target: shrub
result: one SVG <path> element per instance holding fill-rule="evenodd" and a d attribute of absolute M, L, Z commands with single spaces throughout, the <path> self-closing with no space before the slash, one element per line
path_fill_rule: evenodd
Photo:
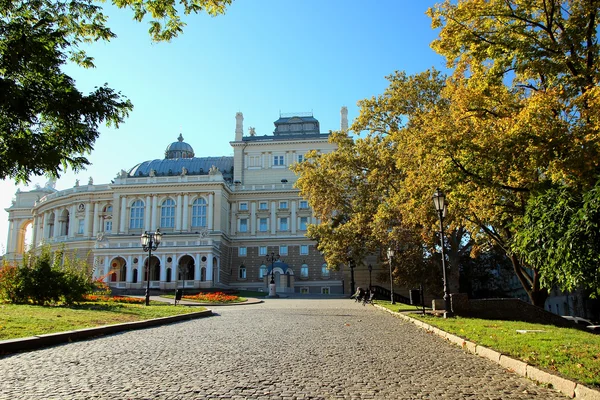
<path fill-rule="evenodd" d="M 83 296 L 93 290 L 92 280 L 87 271 L 87 263 L 73 256 L 65 256 L 63 251 L 52 252 L 48 247 L 44 247 L 39 255 L 31 253 L 26 255 L 18 267 L 4 267 L 0 276 L 0 297 L 4 298 L 13 303 L 27 303 L 31 301 L 35 304 L 42 305 L 63 301 L 68 304 L 83 300 Z"/>

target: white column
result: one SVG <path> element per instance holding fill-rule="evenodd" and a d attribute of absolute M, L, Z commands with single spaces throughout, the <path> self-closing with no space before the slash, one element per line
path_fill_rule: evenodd
<path fill-rule="evenodd" d="M 276 226 L 277 222 L 276 217 L 276 203 L 277 202 L 273 201 L 271 203 L 271 234 L 276 234 Z"/>
<path fill-rule="evenodd" d="M 151 231 L 155 231 L 157 227 L 157 203 L 158 199 L 156 195 L 152 195 L 152 206 L 151 225 Z"/>
<path fill-rule="evenodd" d="M 182 205 L 182 197 L 180 193 L 177 197 L 176 209 L 175 218 L 175 227 L 176 231 L 180 232 L 181 230 L 181 225 Z"/>
<path fill-rule="evenodd" d="M 70 207 L 69 214 L 69 230 L 68 237 L 72 238 L 73 237 L 75 236 L 77 229 L 76 207 L 76 206 L 77 205 L 73 205 Z"/>
<path fill-rule="evenodd" d="M 151 221 L 150 222 L 151 216 L 151 198 L 150 196 L 146 196 L 145 206 L 144 211 L 144 230 L 147 231 L 151 231 L 150 225 Z"/>
<path fill-rule="evenodd" d="M 6 249 L 7 253 L 11 253 L 15 251 L 15 249 L 13 249 L 14 243 L 13 235 L 14 229 L 14 223 L 12 219 L 10 219 L 9 222 L 9 226 L 7 240 L 7 247 Z"/>
<path fill-rule="evenodd" d="M 96 237 L 96 236 L 99 231 L 99 204 L 96 202 L 94 205 L 93 225 L 92 232 L 94 237 Z"/>
<path fill-rule="evenodd" d="M 119 211 L 120 215 L 119 232 L 120 233 L 126 233 L 127 227 L 126 222 L 127 206 L 126 201 L 127 201 L 126 197 L 122 197 L 121 200 L 121 206 Z"/>
<path fill-rule="evenodd" d="M 231 205 L 230 214 L 230 235 L 235 235 L 236 231 L 237 223 L 237 219 L 235 213 L 234 205 L 233 204 L 229 204 Z"/>
<path fill-rule="evenodd" d="M 37 233 L 39 221 L 39 218 L 37 214 L 35 215 L 34 216 L 32 230 L 32 246 L 33 248 L 37 247 L 37 239 L 38 233 Z"/>
<path fill-rule="evenodd" d="M 55 210 L 54 211 L 54 218 L 53 237 L 55 238 L 59 236 L 60 230 L 59 232 L 60 227 L 59 220 L 59 210 L 57 209 Z"/>
<path fill-rule="evenodd" d="M 212 281 L 213 279 L 213 270 L 212 261 L 213 255 L 212 253 L 208 253 L 207 255 L 206 272 L 206 280 L 208 281 Z"/>
<path fill-rule="evenodd" d="M 291 201 L 291 232 L 292 234 L 296 234 L 297 225 L 296 208 L 296 201 L 294 200 L 295 201 Z"/>
<path fill-rule="evenodd" d="M 104 260 L 104 271 L 102 275 L 105 276 L 105 283 L 108 283 L 109 277 L 106 277 L 106 273 L 107 275 L 110 269 L 109 261 L 109 257 L 105 255 Z"/>
<path fill-rule="evenodd" d="M 118 234 L 120 231 L 120 211 L 121 213 L 120 197 L 117 193 L 113 193 L 112 207 L 113 207 L 112 215 L 112 219 L 113 223 L 112 230 L 113 233 Z"/>
<path fill-rule="evenodd" d="M 207 223 L 207 227 L 209 231 L 213 231 L 213 218 L 214 214 L 213 210 L 214 206 L 214 195 L 213 193 L 209 193 L 208 199 L 208 203 L 207 218 L 208 218 Z"/>
<path fill-rule="evenodd" d="M 91 207 L 91 203 L 87 203 L 89 204 L 86 204 L 85 210 L 84 229 L 85 237 L 90 237 L 91 235 L 91 220 L 92 216 L 91 215 L 92 211 Z"/>
<path fill-rule="evenodd" d="M 182 225 L 182 231 L 186 232 L 189 231 L 188 210 L 188 205 L 189 197 L 187 193 L 185 193 L 183 199 L 183 204 Z"/>
<path fill-rule="evenodd" d="M 197 253 L 194 257 L 194 281 L 200 281 L 201 256 L 198 254 Z"/>
<path fill-rule="evenodd" d="M 252 201 L 250 207 L 251 212 L 250 221 L 250 231 L 252 236 L 255 236 L 256 234 L 256 202 Z"/>
<path fill-rule="evenodd" d="M 126 282 L 131 283 L 133 279 L 133 268 L 132 257 L 130 254 L 127 258 L 126 263 L 127 263 L 126 274 Z"/>
<path fill-rule="evenodd" d="M 166 256 L 164 255 L 163 254 L 160 258 L 160 281 L 162 282 L 166 282 L 166 269 L 167 271 L 166 262 Z"/>

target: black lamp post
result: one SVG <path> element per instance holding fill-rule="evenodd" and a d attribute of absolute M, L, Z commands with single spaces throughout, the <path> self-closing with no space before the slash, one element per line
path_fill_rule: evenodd
<path fill-rule="evenodd" d="M 446 268 L 444 242 L 444 233 L 443 220 L 446 215 L 447 209 L 447 205 L 444 193 L 438 188 L 437 189 L 433 196 L 433 200 L 435 209 L 438 214 L 440 222 L 440 229 L 441 251 L 442 261 L 443 277 L 444 305 L 445 309 L 444 318 L 452 316 L 447 286 L 447 279 Z"/>
<path fill-rule="evenodd" d="M 373 268 L 371 264 L 368 265 L 369 277 L 369 290 L 371 290 L 372 286 L 372 270 Z"/>
<path fill-rule="evenodd" d="M 150 266 L 152 254 L 152 251 L 157 249 L 160 243 L 162 238 L 162 234 L 158 228 L 155 233 L 148 233 L 147 231 L 141 235 L 141 242 L 144 252 L 149 252 L 148 260 L 146 266 L 146 275 L 147 281 L 145 297 L 145 305 L 148 306 L 150 301 Z"/>
<path fill-rule="evenodd" d="M 394 256 L 395 250 L 391 247 L 389 247 L 387 251 L 388 260 L 390 268 L 390 282 L 391 300 L 391 304 L 396 304 L 394 298 L 393 283 L 392 264 L 392 260 Z"/>
<path fill-rule="evenodd" d="M 278 254 L 276 255 L 273 251 L 270 256 L 267 253 L 266 260 L 266 261 L 271 263 L 271 276 L 270 285 L 275 285 L 274 274 L 274 263 L 280 259 L 280 255 Z M 269 296 L 276 296 L 275 289 L 276 286 L 271 286 Z"/>

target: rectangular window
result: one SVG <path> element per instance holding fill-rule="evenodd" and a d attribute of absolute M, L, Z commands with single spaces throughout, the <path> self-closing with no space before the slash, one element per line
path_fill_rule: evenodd
<path fill-rule="evenodd" d="M 246 279 L 246 268 L 243 266 L 241 266 L 239 270 L 239 279 Z"/>
<path fill-rule="evenodd" d="M 302 209 L 308 209 L 308 201 L 304 200 L 300 200 L 299 204 L 299 208 Z"/>
<path fill-rule="evenodd" d="M 266 202 L 260 202 L 259 205 L 259 210 L 268 210 L 268 203 Z"/>
<path fill-rule="evenodd" d="M 309 253 L 309 246 L 307 245 L 301 245 L 300 248 L 300 254 L 303 255 L 308 255 Z"/>
<path fill-rule="evenodd" d="M 288 246 L 286 245 L 281 245 L 279 248 L 279 254 L 282 255 L 287 255 L 288 253 Z"/>
<path fill-rule="evenodd" d="M 248 231 L 248 219 L 240 219 L 240 223 L 239 232 L 241 232 L 243 233 Z"/>
<path fill-rule="evenodd" d="M 248 159 L 249 163 L 248 167 L 254 167 L 254 168 L 263 166 L 261 165 L 261 156 L 259 155 L 255 155 L 253 156 L 249 156 Z"/>
<path fill-rule="evenodd" d="M 83 234 L 84 232 L 84 221 L 83 219 L 79 219 L 78 222 L 78 234 Z"/>
<path fill-rule="evenodd" d="M 239 211 L 247 211 L 248 209 L 248 203 L 246 202 L 242 202 L 240 203 L 239 204 Z"/>
<path fill-rule="evenodd" d="M 329 277 L 330 275 L 330 271 L 325 263 L 322 267 L 322 277 Z"/>
<path fill-rule="evenodd" d="M 321 294 L 329 295 L 330 293 L 330 288 L 328 287 L 322 287 L 321 290 Z"/>
<path fill-rule="evenodd" d="M 298 163 L 302 163 L 304 160 L 304 156 L 302 155 L 297 155 L 297 161 Z"/>
<path fill-rule="evenodd" d="M 300 293 L 303 294 L 309 294 L 309 288 L 307 287 L 303 287 L 300 289 Z"/>
<path fill-rule="evenodd" d="M 112 221 L 106 221 L 105 224 L 105 232 L 111 232 L 112 230 Z"/>
<path fill-rule="evenodd" d="M 260 246 L 259 249 L 259 255 L 262 256 L 266 256 L 267 252 L 267 246 Z"/>
<path fill-rule="evenodd" d="M 284 156 L 282 155 L 274 155 L 273 158 L 273 166 L 283 166 L 284 164 Z"/>
<path fill-rule="evenodd" d="M 307 230 L 308 218 L 309 217 L 300 217 L 299 230 Z"/>
<path fill-rule="evenodd" d="M 288 209 L 288 202 L 286 201 L 280 201 L 279 204 L 279 209 Z"/>
<path fill-rule="evenodd" d="M 259 221 L 259 231 L 262 232 L 267 232 L 268 230 L 268 219 L 266 218 L 260 218 Z"/>
<path fill-rule="evenodd" d="M 279 226 L 279 230 L 282 231 L 287 231 L 288 229 L 288 219 L 287 217 L 283 217 L 279 219 L 280 222 Z"/>
<path fill-rule="evenodd" d="M 238 252 L 238 256 L 243 257 L 245 257 L 247 254 L 247 248 L 245 247 L 239 247 Z"/>

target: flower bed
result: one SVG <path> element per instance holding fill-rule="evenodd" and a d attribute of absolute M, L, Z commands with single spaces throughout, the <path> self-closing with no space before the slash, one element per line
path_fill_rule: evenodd
<path fill-rule="evenodd" d="M 96 295 L 88 294 L 84 296 L 85 301 L 89 301 L 93 302 L 97 301 L 114 302 L 120 303 L 137 304 L 141 304 L 145 302 L 145 298 L 138 298 L 122 296 Z"/>
<path fill-rule="evenodd" d="M 184 295 L 183 299 L 202 302 L 215 303 L 225 303 L 238 302 L 243 301 L 237 296 L 233 295 L 229 295 L 222 292 L 204 293 L 201 292 L 195 295 Z"/>

